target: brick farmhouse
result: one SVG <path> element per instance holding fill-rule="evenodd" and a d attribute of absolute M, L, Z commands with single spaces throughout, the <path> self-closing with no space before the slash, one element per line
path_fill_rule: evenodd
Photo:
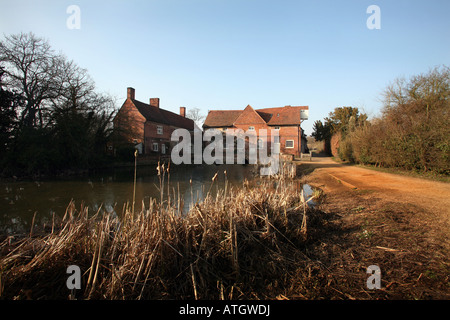
<path fill-rule="evenodd" d="M 270 137 L 270 129 L 279 130 L 280 154 L 289 154 L 295 156 L 300 156 L 300 153 L 307 153 L 306 139 L 301 128 L 302 114 L 308 111 L 308 106 L 290 106 L 260 109 L 254 109 L 249 105 L 243 110 L 210 110 L 203 125 L 204 130 L 213 128 L 221 130 L 226 134 L 227 130 L 232 129 L 241 129 L 245 132 L 255 132 L 258 138 L 265 139 L 265 137 L 259 135 L 259 129 L 266 129 Z M 273 143 L 277 143 L 277 141 L 267 141 L 268 144 Z"/>
<path fill-rule="evenodd" d="M 180 115 L 160 108 L 160 98 L 149 98 L 149 105 L 135 99 L 135 89 L 130 87 L 127 90 L 127 98 L 118 112 L 113 121 L 115 129 L 121 132 L 122 137 L 129 143 L 133 143 L 140 154 L 158 156 L 170 156 L 171 138 L 172 133 L 175 129 L 182 128 L 193 132 L 194 128 L 194 121 L 190 119 L 186 118 L 186 107 L 180 107 Z"/>

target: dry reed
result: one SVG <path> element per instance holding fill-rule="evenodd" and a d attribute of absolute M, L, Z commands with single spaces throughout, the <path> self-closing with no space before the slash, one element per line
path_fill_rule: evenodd
<path fill-rule="evenodd" d="M 196 202 L 186 214 L 180 214 L 180 196 L 170 192 L 170 187 L 164 188 L 165 175 L 169 179 L 170 169 L 158 164 L 161 200 L 152 199 L 139 213 L 125 206 L 122 216 L 100 210 L 90 217 L 87 206 L 77 210 L 74 203 L 70 203 L 62 220 L 53 222 L 51 234 L 27 237 L 13 243 L 7 239 L 0 246 L 0 269 L 2 273 L 0 290 L 3 299 L 65 299 L 69 298 L 86 299 L 235 299 L 272 298 L 284 292 L 282 288 L 289 286 L 289 274 L 294 273 L 300 261 L 306 260 L 302 248 L 306 240 L 306 215 L 308 211 L 303 198 L 287 179 L 260 179 L 252 186 L 246 181 L 241 188 L 230 187 L 225 178 L 225 185 L 213 196 L 209 191 L 201 203 Z M 82 271 L 82 289 L 71 293 L 66 286 L 66 268 L 70 265 L 78 265 Z"/>

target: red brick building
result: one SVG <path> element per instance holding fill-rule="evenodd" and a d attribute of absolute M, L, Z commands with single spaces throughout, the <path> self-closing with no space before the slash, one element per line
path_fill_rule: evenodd
<path fill-rule="evenodd" d="M 135 145 L 140 154 L 151 155 L 170 155 L 171 137 L 173 131 L 178 128 L 183 128 L 193 132 L 194 128 L 194 121 L 190 119 L 186 118 L 186 107 L 180 107 L 180 115 L 160 108 L 160 98 L 149 98 L 149 105 L 135 99 L 135 89 L 130 87 L 127 90 L 127 98 L 118 112 L 113 121 L 115 129 L 121 132 L 126 141 Z"/>
<path fill-rule="evenodd" d="M 258 135 L 260 129 L 267 129 L 270 136 L 270 129 L 279 130 L 280 153 L 285 154 L 291 154 L 295 156 L 300 156 L 300 153 L 305 153 L 307 148 L 307 142 L 305 137 L 301 128 L 301 123 L 304 118 L 303 114 L 307 113 L 309 109 L 308 106 L 289 106 L 274 108 L 254 109 L 249 105 L 243 110 L 213 110 L 209 112 L 203 126 L 205 130 L 211 128 L 219 129 L 225 132 L 229 129 L 242 129 L 244 132 L 253 131 Z"/>

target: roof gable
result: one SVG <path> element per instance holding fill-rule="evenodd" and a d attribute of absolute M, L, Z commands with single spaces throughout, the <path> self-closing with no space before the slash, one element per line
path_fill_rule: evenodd
<path fill-rule="evenodd" d="M 248 106 L 246 107 L 235 121 L 234 124 L 242 125 L 255 124 L 266 124 L 266 122 L 250 105 L 246 105 Z"/>
<path fill-rule="evenodd" d="M 243 110 L 213 110 L 209 112 L 203 126 L 206 128 L 211 127 L 230 127 L 237 124 L 240 125 L 265 124 L 272 126 L 297 126 L 301 124 L 301 117 L 300 119 L 301 110 L 308 110 L 309 106 L 289 106 L 272 108 L 254 109 L 249 105 Z"/>

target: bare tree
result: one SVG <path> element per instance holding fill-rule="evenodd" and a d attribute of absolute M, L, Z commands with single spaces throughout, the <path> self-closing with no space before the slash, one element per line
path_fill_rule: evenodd
<path fill-rule="evenodd" d="M 62 88 L 61 75 L 63 73 L 64 61 L 65 60 L 63 56 L 54 52 L 47 41 L 34 35 L 33 33 L 21 34 L 6 36 L 4 41 L 0 41 L 0 62 L 5 68 L 5 75 L 4 84 L 8 89 L 18 91 L 23 95 L 25 102 L 23 109 L 20 111 L 19 126 L 36 126 L 40 127 L 44 126 L 46 109 L 49 102 L 59 96 Z"/>
<path fill-rule="evenodd" d="M 190 108 L 187 113 L 186 117 L 194 121 L 199 128 L 202 128 L 203 123 L 206 117 L 207 116 L 202 115 L 200 109 L 196 107 L 192 108 Z"/>
<path fill-rule="evenodd" d="M 25 169 L 31 172 L 51 171 L 55 169 L 80 168 L 87 168 L 101 163 L 112 129 L 115 101 L 109 96 L 96 92 L 94 82 L 86 70 L 80 67 L 60 53 L 55 53 L 47 41 L 30 33 L 6 36 L 4 41 L 0 41 L 0 67 L 4 76 L 2 85 L 8 90 L 23 98 L 23 102 L 14 109 L 17 122 L 10 154 L 10 164 L 17 170 Z"/>

